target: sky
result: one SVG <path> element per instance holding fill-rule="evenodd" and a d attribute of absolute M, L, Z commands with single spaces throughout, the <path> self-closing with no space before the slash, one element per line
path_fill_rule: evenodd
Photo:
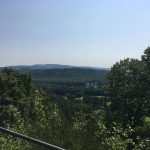
<path fill-rule="evenodd" d="M 116 62 L 127 57 L 140 59 L 140 58 L 144 51 L 150 44 L 150 0 L 0 0 L 0 66 L 21 65 L 44 64 L 62 64 L 80 66 L 107 67 L 111 67 Z"/>

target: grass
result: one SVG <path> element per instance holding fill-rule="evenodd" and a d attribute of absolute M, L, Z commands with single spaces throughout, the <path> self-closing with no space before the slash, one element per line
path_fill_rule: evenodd
<path fill-rule="evenodd" d="M 146 123 L 150 123 L 150 117 L 145 117 L 144 122 Z"/>

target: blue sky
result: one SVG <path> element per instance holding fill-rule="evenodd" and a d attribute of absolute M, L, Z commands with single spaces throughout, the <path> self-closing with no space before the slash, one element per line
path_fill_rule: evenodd
<path fill-rule="evenodd" d="M 14 65 L 46 64 L 63 64 L 83 66 L 108 67 L 111 67 L 115 62 L 128 57 L 133 58 L 140 58 L 143 52 L 150 44 L 150 1 L 148 0 L 75 0 L 0 0 L 0 66 Z"/>

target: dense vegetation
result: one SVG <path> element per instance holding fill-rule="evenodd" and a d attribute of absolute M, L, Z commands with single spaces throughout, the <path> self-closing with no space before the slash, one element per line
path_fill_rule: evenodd
<path fill-rule="evenodd" d="M 34 70 L 30 70 L 28 73 L 32 75 L 32 80 L 34 85 L 41 87 L 45 90 L 49 92 L 53 92 L 58 95 L 66 96 L 71 95 L 76 97 L 76 96 L 80 97 L 86 94 L 88 94 L 98 96 L 96 95 L 101 96 L 100 89 L 104 83 L 104 81 L 108 72 L 107 70 L 100 70 L 77 68 L 64 68 L 60 69 L 48 69 L 40 70 L 42 69 Z"/>
<path fill-rule="evenodd" d="M 93 75 L 94 70 L 83 70 L 75 69 L 45 70 L 41 72 L 40 70 L 35 70 L 29 73 L 20 73 L 14 70 L 5 68 L 0 74 L 0 125 L 18 132 L 23 133 L 61 147 L 73 150 L 146 150 L 150 149 L 150 86 L 150 48 L 148 47 L 144 52 L 141 60 L 133 59 L 128 59 L 122 60 L 113 65 L 107 76 L 105 83 L 103 82 L 105 78 L 106 72 L 99 72 L 100 79 Z M 14 150 L 42 150 L 42 148 L 4 134 L 0 134 L 0 149 L 5 150 L 11 149 Z"/>

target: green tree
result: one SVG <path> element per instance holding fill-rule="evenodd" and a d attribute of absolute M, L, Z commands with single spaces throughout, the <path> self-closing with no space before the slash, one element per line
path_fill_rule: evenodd
<path fill-rule="evenodd" d="M 112 116 L 112 120 L 116 122 L 121 123 L 125 126 L 129 123 L 134 126 L 135 126 L 142 123 L 142 118 L 144 115 L 143 109 L 145 108 L 145 104 L 143 104 L 143 94 L 141 91 L 141 72 L 143 71 L 143 67 L 141 61 L 134 59 L 125 59 L 125 60 L 118 62 L 114 65 L 113 66 L 107 77 L 107 80 L 106 89 L 109 94 L 111 104 L 110 107 L 111 112 L 110 116 Z"/>
<path fill-rule="evenodd" d="M 144 94 L 143 93 L 144 97 L 144 102 L 146 107 L 145 108 L 143 111 L 145 111 L 146 115 L 150 116 L 150 108 L 149 110 L 150 106 L 150 85 L 149 87 L 150 83 L 150 48 L 149 46 L 146 50 L 145 48 L 144 54 L 142 56 L 143 69 L 142 76 L 142 91 Z"/>

